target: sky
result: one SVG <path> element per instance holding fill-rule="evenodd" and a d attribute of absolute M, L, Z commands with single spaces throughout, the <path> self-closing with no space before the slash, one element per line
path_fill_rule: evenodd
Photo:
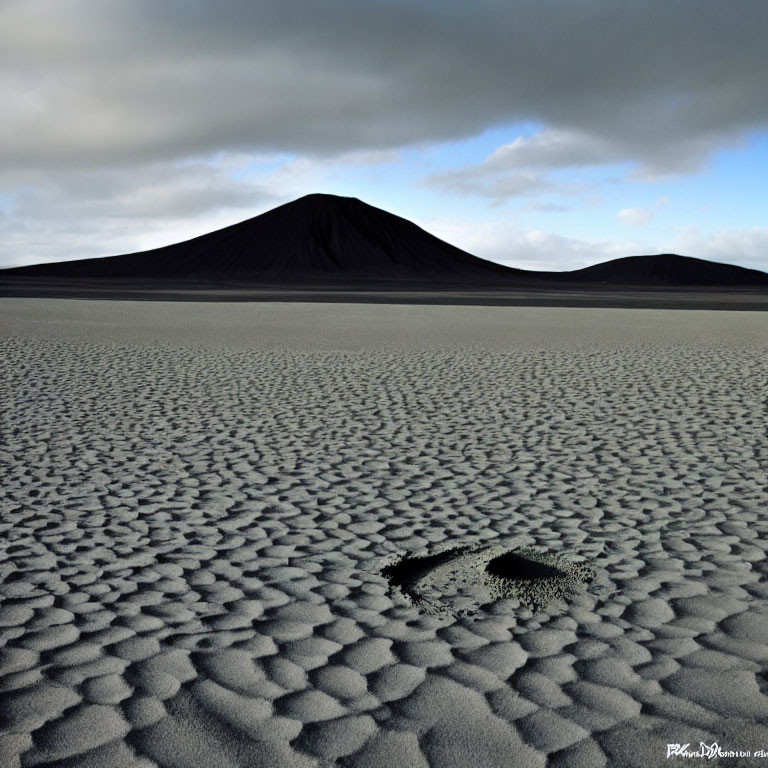
<path fill-rule="evenodd" d="M 430 232 L 478 256 L 515 267 L 549 270 L 574 269 L 622 256 L 670 252 L 768 270 L 768 1 L 748 0 L 295 0 L 3 0 L 0 10 L 0 267 L 128 253 L 181 241 L 248 218 L 313 191 L 352 196 L 416 222 Z"/>

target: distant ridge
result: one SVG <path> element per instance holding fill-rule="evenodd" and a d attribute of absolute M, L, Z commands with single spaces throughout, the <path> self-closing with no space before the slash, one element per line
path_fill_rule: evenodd
<path fill-rule="evenodd" d="M 633 256 L 620 258 L 581 269 L 561 274 L 568 282 L 632 286 L 752 286 L 768 285 L 768 274 L 757 270 L 674 254 Z M 545 273 L 552 277 L 559 273 Z"/>
<path fill-rule="evenodd" d="M 437 238 L 410 221 L 350 197 L 314 193 L 305 196 L 240 223 L 182 242 L 138 253 L 109 257 L 44 264 L 0 270 L 7 285 L 21 286 L 26 277 L 38 280 L 93 280 L 105 287 L 113 281 L 153 283 L 193 282 L 281 286 L 286 288 L 331 285 L 346 289 L 377 290 L 383 285 L 401 287 L 418 286 L 423 290 L 451 284 L 469 290 L 482 287 L 504 290 L 508 287 L 533 288 L 560 291 L 578 285 L 580 290 L 598 290 L 602 284 L 618 288 L 768 287 L 768 273 L 674 254 L 634 256 L 621 258 L 570 272 L 540 272 L 518 269 L 483 260 Z"/>

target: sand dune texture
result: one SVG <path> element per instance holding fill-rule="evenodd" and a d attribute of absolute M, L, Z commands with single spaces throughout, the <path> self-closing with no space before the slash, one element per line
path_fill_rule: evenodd
<path fill-rule="evenodd" d="M 0 465 L 4 474 L 0 516 L 0 766 L 69 768 L 428 767 L 554 766 L 572 768 L 669 765 L 667 743 L 717 743 L 727 751 L 768 747 L 768 403 L 768 315 L 763 313 L 279 304 L 118 303 L 8 299 L 0 303 Z M 581 586 L 530 608 L 524 594 L 498 595 L 462 614 L 461 597 L 478 598 L 471 581 L 512 549 L 520 559 L 550 552 L 534 566 L 508 558 L 493 566 L 503 578 L 550 578 L 567 560 Z M 407 554 L 413 567 L 400 581 L 444 599 L 455 579 L 468 579 L 448 611 L 432 613 L 405 597 L 386 570 Z M 449 573 L 421 560 L 451 550 Z M 761 765 L 722 757 L 706 765 Z"/>

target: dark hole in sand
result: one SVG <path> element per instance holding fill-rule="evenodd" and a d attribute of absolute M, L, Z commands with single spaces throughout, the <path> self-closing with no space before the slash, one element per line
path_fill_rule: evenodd
<path fill-rule="evenodd" d="M 486 570 L 489 574 L 500 578 L 531 581 L 541 579 L 562 577 L 564 573 L 559 569 L 546 563 L 530 559 L 511 552 L 507 552 L 491 560 L 486 566 Z"/>
<path fill-rule="evenodd" d="M 448 550 L 438 554 L 419 557 L 406 557 L 398 562 L 385 566 L 382 570 L 382 574 L 388 579 L 390 586 L 404 588 L 435 567 L 448 562 L 467 551 L 469 547 L 463 546 Z"/>
<path fill-rule="evenodd" d="M 556 599 L 567 598 L 586 586 L 595 576 L 594 570 L 584 563 L 570 563 L 561 555 L 539 551 L 529 548 L 506 549 L 501 545 L 457 546 L 434 554 L 407 555 L 383 567 L 381 573 L 388 580 L 390 587 L 399 590 L 411 604 L 431 612 L 452 612 L 456 615 L 473 615 L 485 605 L 500 599 L 511 598 L 536 611 Z"/>

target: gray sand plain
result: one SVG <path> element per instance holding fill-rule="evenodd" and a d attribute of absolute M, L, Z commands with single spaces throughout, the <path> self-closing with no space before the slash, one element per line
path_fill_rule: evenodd
<path fill-rule="evenodd" d="M 220 304 L 3 299 L 0 303 L 0 468 L 0 765 L 70 768 L 388 767 L 543 766 L 583 767 L 668 765 L 667 744 L 718 744 L 724 751 L 768 748 L 768 314 L 752 312 L 330 304 Z M 591 566 L 597 576 L 584 590 L 534 612 L 512 597 L 488 603 L 472 616 L 426 613 L 389 586 L 380 569 L 402 554 L 483 545 L 547 550 Z M 707 765 L 761 765 L 763 760 L 722 757 Z"/>

